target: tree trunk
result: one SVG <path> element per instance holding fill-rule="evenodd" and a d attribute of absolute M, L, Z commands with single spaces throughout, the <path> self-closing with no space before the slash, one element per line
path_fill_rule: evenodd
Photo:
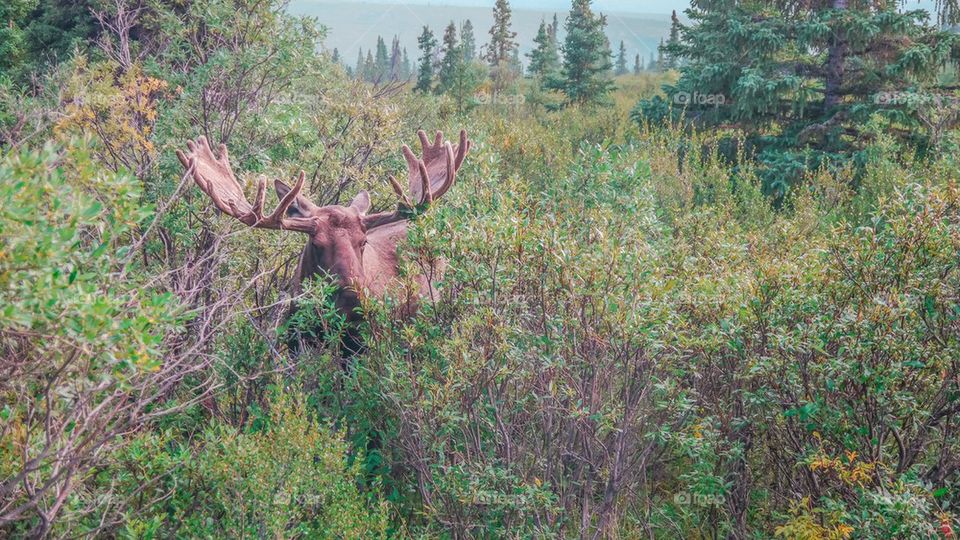
<path fill-rule="evenodd" d="M 834 33 L 828 52 L 825 88 L 825 108 L 829 109 L 838 105 L 842 98 L 842 89 L 844 81 L 844 64 L 848 49 L 845 37 Z M 846 11 L 849 0 L 832 0 L 832 8 L 837 11 Z"/>

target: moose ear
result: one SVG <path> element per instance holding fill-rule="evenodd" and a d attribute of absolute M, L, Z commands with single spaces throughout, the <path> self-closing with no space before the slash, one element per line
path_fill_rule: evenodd
<path fill-rule="evenodd" d="M 367 191 L 363 190 L 364 191 L 359 192 L 355 198 L 351 202 L 349 206 L 358 210 L 361 215 L 365 215 L 370 208 L 371 204 L 369 195 Z"/>
<path fill-rule="evenodd" d="M 274 183 L 275 189 L 278 199 L 282 200 L 291 190 L 292 188 L 281 180 L 275 178 Z"/>
<path fill-rule="evenodd" d="M 304 216 L 308 215 L 317 208 L 305 197 L 301 194 L 295 198 L 288 210 L 288 216 L 294 213 L 298 213 Z M 290 192 L 292 188 L 280 179 L 274 179 L 274 185 L 278 200 L 282 200 Z"/>

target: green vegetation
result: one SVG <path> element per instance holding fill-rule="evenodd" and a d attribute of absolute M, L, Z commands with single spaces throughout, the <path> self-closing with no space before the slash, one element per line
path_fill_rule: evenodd
<path fill-rule="evenodd" d="M 960 494 L 960 160 L 950 149 L 957 127 L 947 119 L 935 153 L 923 127 L 904 118 L 892 125 L 871 111 L 843 159 L 790 176 L 788 189 L 770 190 L 770 163 L 729 144 L 739 134 L 669 109 L 635 108 L 705 72 L 705 60 L 667 45 L 659 63 L 677 62 L 681 72 L 612 75 L 600 17 L 583 1 L 572 41 L 597 47 L 543 72 L 502 89 L 526 101 L 481 103 L 468 97 L 495 87 L 465 26 L 448 28 L 436 78 L 430 50 L 422 85 L 372 85 L 353 76 L 317 47 L 324 35 L 314 21 L 290 16 L 279 1 L 207 0 L 189 3 L 148 3 L 132 14 L 119 2 L 100 15 L 112 24 L 57 63 L 38 62 L 32 52 L 8 56 L 0 82 L 0 460 L 0 536 L 172 538 L 596 537 L 601 538 L 943 538 L 954 534 Z M 363 298 L 365 351 L 345 358 L 338 346 L 345 319 L 330 301 L 331 283 L 315 279 L 292 299 L 290 287 L 303 239 L 290 232 L 251 230 L 219 212 L 185 175 L 173 152 L 200 134 L 226 146 L 249 199 L 258 174 L 280 179 L 306 170 L 306 192 L 316 204 L 344 203 L 368 189 L 375 209 L 394 209 L 397 200 L 386 178 L 407 166 L 398 148 L 420 129 L 468 130 L 474 144 L 452 189 L 413 222 L 401 253 L 403 275 L 411 278 L 440 257 L 447 267 L 437 294 L 410 316 L 398 316 L 405 294 Z M 369 57 L 384 70 L 405 56 L 396 40 Z M 311 347 L 295 350 L 286 343 L 290 329 L 321 329 Z M 596 70 L 590 91 L 568 78 L 578 66 Z M 38 11 L 19 11 L 12 32 L 30 28 Z M 550 72 L 565 84 L 559 95 L 540 87 Z M 544 24 L 539 50 L 547 53 L 557 25 Z M 776 138 L 782 118 L 755 134 Z"/>
<path fill-rule="evenodd" d="M 429 92 L 432 86 L 433 77 L 434 49 L 437 45 L 436 39 L 428 27 L 424 26 L 423 31 L 418 40 L 418 43 L 421 55 L 419 61 L 419 67 L 417 75 L 417 83 L 414 89 L 421 92 Z"/>
<path fill-rule="evenodd" d="M 943 68 L 960 58 L 960 35 L 930 23 L 931 14 L 922 9 L 900 10 L 900 2 L 812 2 L 799 6 L 790 2 L 732 2 L 724 0 L 696 2 L 688 12 L 692 24 L 683 27 L 674 16 L 669 40 L 660 50 L 666 54 L 662 68 L 680 67 L 680 80 L 664 88 L 667 100 L 657 97 L 638 104 L 637 118 L 652 119 L 682 116 L 703 127 L 723 126 L 719 133 L 732 161 L 740 151 L 761 161 L 766 193 L 782 197 L 797 179 L 822 167 L 841 168 L 854 164 L 859 172 L 869 158 L 867 150 L 878 132 L 892 133 L 920 153 L 944 151 L 956 146 L 948 134 L 960 108 L 953 92 L 956 88 L 954 77 Z M 953 3 L 939 5 L 939 17 L 954 23 L 960 15 Z"/>

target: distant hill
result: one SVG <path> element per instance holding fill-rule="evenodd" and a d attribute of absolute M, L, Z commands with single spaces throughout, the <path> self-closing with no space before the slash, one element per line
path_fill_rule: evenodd
<path fill-rule="evenodd" d="M 492 8 L 463 5 L 437 5 L 381 2 L 377 3 L 316 0 L 292 0 L 289 10 L 293 13 L 316 17 L 329 31 L 324 45 L 329 49 L 337 48 L 348 65 L 353 65 L 359 48 L 365 51 L 375 46 L 377 36 L 382 35 L 388 44 L 396 33 L 412 59 L 417 57 L 417 38 L 425 24 L 439 37 L 452 19 L 458 24 L 469 18 L 473 23 L 479 47 L 487 42 L 492 21 Z M 666 37 L 669 31 L 670 19 L 668 14 L 643 14 L 620 12 L 604 12 L 608 18 L 607 32 L 615 52 L 621 40 L 625 41 L 632 68 L 634 55 L 638 53 L 647 61 L 662 37 Z M 513 12 L 513 29 L 517 32 L 522 54 L 529 52 L 541 20 L 550 20 L 556 12 L 540 9 L 525 9 L 514 7 Z M 561 37 L 566 10 L 557 12 L 561 23 Z M 627 3 L 623 0 L 608 0 L 609 3 Z M 540 1 L 546 2 L 550 0 L 531 0 L 527 5 Z"/>

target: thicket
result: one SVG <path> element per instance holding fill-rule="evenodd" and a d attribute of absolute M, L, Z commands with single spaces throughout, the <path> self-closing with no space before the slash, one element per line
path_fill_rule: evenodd
<path fill-rule="evenodd" d="M 0 535 L 172 537 L 268 536 L 369 538 L 378 536 L 934 538 L 955 527 L 960 446 L 956 417 L 960 409 L 960 188 L 955 154 L 920 160 L 881 134 L 872 142 L 857 182 L 850 167 L 813 174 L 775 208 L 747 159 L 734 168 L 705 135 L 667 124 L 639 127 L 627 115 L 638 94 L 652 92 L 663 80 L 649 76 L 623 79 L 610 108 L 481 107 L 461 115 L 448 98 L 356 82 L 314 48 L 322 34 L 311 22 L 286 16 L 279 3 L 213 0 L 113 17 L 132 39 L 115 34 L 44 73 L 43 86 L 31 90 L 6 81 L 2 93 L 0 183 L 0 528 Z M 172 151 L 198 133 L 228 145 L 242 181 L 306 170 L 311 199 L 329 205 L 369 188 L 379 209 L 395 204 L 384 176 L 404 167 L 397 148 L 420 128 L 467 128 L 476 143 L 452 190 L 415 222 L 403 253 L 405 273 L 414 274 L 421 258 L 444 257 L 449 267 L 438 298 L 400 320 L 391 299 L 367 298 L 366 351 L 345 361 L 332 343 L 295 353 L 285 346 L 286 326 L 306 320 L 339 327 L 322 281 L 305 286 L 298 315 L 288 322 L 289 288 L 302 239 L 247 229 L 220 215 L 184 178 Z"/>

